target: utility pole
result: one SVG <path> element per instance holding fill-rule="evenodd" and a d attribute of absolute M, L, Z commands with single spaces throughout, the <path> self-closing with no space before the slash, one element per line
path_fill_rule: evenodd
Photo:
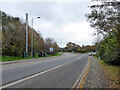
<path fill-rule="evenodd" d="M 26 58 L 28 54 L 28 13 L 26 13 Z"/>

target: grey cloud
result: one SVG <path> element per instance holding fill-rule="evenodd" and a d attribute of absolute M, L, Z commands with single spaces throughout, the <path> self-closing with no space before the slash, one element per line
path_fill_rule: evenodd
<path fill-rule="evenodd" d="M 68 37 L 68 33 L 62 33 L 63 30 L 60 30 L 62 26 L 64 26 L 68 23 L 77 23 L 84 22 L 86 21 L 85 14 L 87 14 L 89 10 L 88 6 L 90 5 L 90 2 L 63 2 L 59 3 L 53 2 L 29 2 L 9 3 L 6 2 L 2 4 L 2 10 L 9 14 L 13 16 L 17 16 L 22 17 L 25 21 L 25 14 L 26 12 L 29 13 L 29 21 L 31 24 L 31 19 L 37 16 L 41 16 L 42 17 L 39 22 L 35 22 L 33 23 L 37 25 L 36 26 L 34 25 L 36 27 L 42 24 L 38 24 L 47 22 L 52 24 L 53 25 L 52 28 L 47 29 L 40 27 L 41 28 L 36 28 L 34 29 L 40 30 L 44 38 L 45 37 L 51 37 L 56 39 L 57 37 L 58 42 L 60 42 L 60 38 L 62 38 L 66 36 L 66 42 L 69 41 L 73 41 L 75 42 L 74 40 Z M 88 40 L 82 42 L 81 38 L 80 41 L 76 41 L 77 43 L 81 44 L 90 43 L 90 39 L 88 43 Z M 71 37 L 74 38 L 74 37 L 75 36 Z"/>
<path fill-rule="evenodd" d="M 29 13 L 31 17 L 33 17 L 37 15 L 42 17 L 48 21 L 50 22 L 59 23 L 57 24 L 62 23 L 74 22 L 78 22 L 85 21 L 86 20 L 84 14 L 85 14 L 89 11 L 88 10 L 87 6 L 89 6 L 89 3 L 87 2 L 70 2 L 64 3 L 66 2 L 62 3 L 48 2 L 41 2 L 37 3 L 33 2 L 34 3 L 30 2 L 24 2 L 22 3 L 5 3 L 4 6 L 11 7 L 11 9 L 14 8 L 12 9 L 17 8 L 18 10 L 18 12 L 23 13 L 29 12 L 27 13 Z"/>

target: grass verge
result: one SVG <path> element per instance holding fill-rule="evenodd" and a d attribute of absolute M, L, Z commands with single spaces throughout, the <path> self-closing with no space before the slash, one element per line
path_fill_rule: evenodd
<path fill-rule="evenodd" d="M 36 54 L 34 58 L 31 58 L 31 56 L 29 56 L 26 58 L 22 58 L 22 56 L 2 56 L 2 62 L 9 61 L 24 60 L 29 59 L 44 58 L 45 57 L 38 57 Z M 54 55 L 47 55 L 47 57 L 58 56 L 63 55 L 58 53 Z"/>
<path fill-rule="evenodd" d="M 110 65 L 106 63 L 102 60 L 98 60 L 99 59 L 95 56 L 94 56 L 98 61 L 102 66 L 105 72 L 105 73 L 107 76 L 109 80 L 112 85 L 111 88 L 116 87 L 116 88 L 120 88 L 120 66 Z"/>

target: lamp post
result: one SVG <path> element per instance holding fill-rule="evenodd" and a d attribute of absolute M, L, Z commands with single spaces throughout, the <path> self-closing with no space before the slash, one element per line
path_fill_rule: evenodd
<path fill-rule="evenodd" d="M 26 55 L 25 55 L 27 58 L 28 50 L 28 13 L 26 13 Z"/>
<path fill-rule="evenodd" d="M 33 57 L 33 20 L 36 19 L 40 18 L 42 17 L 38 17 L 36 18 L 32 18 L 32 30 L 31 43 L 31 57 Z"/>

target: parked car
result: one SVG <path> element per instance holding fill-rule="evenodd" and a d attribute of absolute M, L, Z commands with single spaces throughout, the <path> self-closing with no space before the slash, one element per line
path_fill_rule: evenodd
<path fill-rule="evenodd" d="M 92 53 L 89 53 L 89 56 L 92 56 Z"/>

